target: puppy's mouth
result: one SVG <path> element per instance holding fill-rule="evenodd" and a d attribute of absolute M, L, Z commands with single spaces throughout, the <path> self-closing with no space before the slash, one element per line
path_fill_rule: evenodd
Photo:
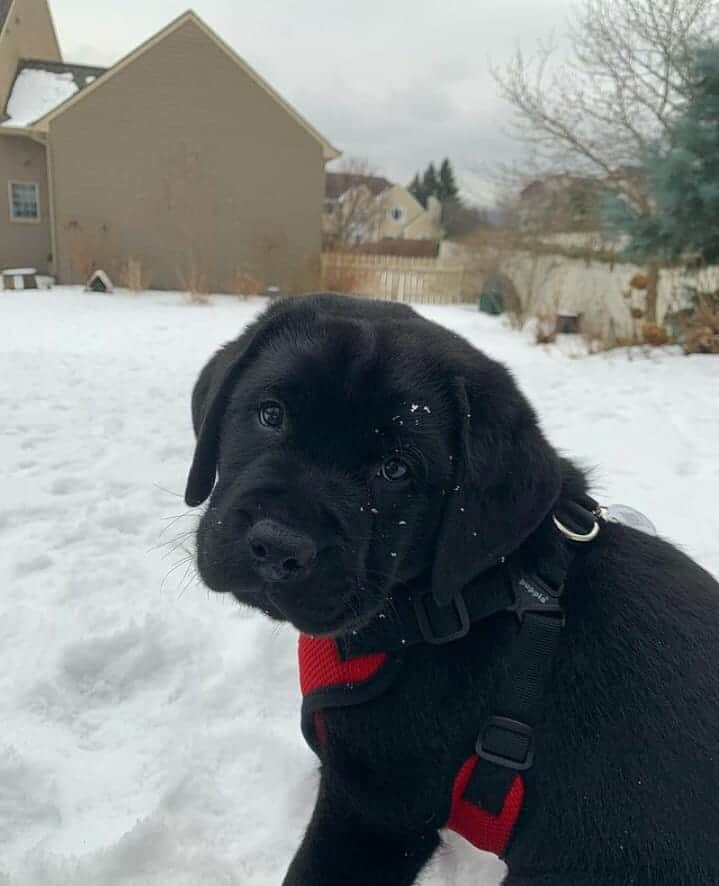
<path fill-rule="evenodd" d="M 294 588 L 266 582 L 252 589 L 232 590 L 232 594 L 240 603 L 253 607 L 272 619 L 289 622 L 300 632 L 314 636 L 336 638 L 353 631 L 359 631 L 372 621 L 386 604 L 385 598 L 379 596 L 371 602 L 367 598 L 349 590 L 329 596 L 329 599 L 310 601 Z"/>
<path fill-rule="evenodd" d="M 279 611 L 283 617 L 303 633 L 315 636 L 337 637 L 352 631 L 358 631 L 369 623 L 381 606 L 379 603 L 368 612 L 366 599 L 361 601 L 357 595 L 350 592 L 337 596 L 336 602 L 324 601 L 315 605 L 305 601 L 299 601 L 294 593 L 286 591 L 280 587 L 269 585 L 263 589 L 263 596 L 275 610 Z"/>
<path fill-rule="evenodd" d="M 280 589 L 269 585 L 263 591 L 262 595 L 270 604 L 273 609 L 278 611 L 282 617 L 294 625 L 299 631 L 317 636 L 331 635 L 342 631 L 344 625 L 348 619 L 348 611 L 344 606 L 340 605 L 332 607 L 327 606 L 316 609 L 306 605 L 299 605 Z"/>

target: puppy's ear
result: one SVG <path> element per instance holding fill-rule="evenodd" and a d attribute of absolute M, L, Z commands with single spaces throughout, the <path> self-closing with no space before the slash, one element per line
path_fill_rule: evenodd
<path fill-rule="evenodd" d="M 561 485 L 560 459 L 543 436 L 532 408 L 519 391 L 507 369 L 478 354 L 479 370 L 453 380 L 457 425 L 458 452 L 455 457 L 455 477 L 453 487 L 447 490 L 433 573 L 433 593 L 439 605 L 447 605 L 457 593 L 475 577 L 515 549 L 538 528 L 559 496 Z"/>
<path fill-rule="evenodd" d="M 194 387 L 192 398 L 192 420 L 197 442 L 185 492 L 185 501 L 188 506 L 195 507 L 203 503 L 211 494 L 216 478 L 221 425 L 230 396 L 243 371 L 286 320 L 289 312 L 273 308 L 252 325 L 235 341 L 229 343 L 219 350 L 204 367 Z"/>

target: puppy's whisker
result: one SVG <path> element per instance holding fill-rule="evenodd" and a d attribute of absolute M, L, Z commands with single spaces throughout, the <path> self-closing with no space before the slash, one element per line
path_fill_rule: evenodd
<path fill-rule="evenodd" d="M 189 512 L 177 515 L 160 518 L 168 524 L 160 531 L 160 538 L 175 525 L 179 521 L 188 518 L 197 518 L 197 514 L 193 512 Z"/>
<path fill-rule="evenodd" d="M 194 564 L 194 554 L 186 549 L 185 548 L 186 557 L 184 557 L 171 567 L 165 575 L 162 581 L 160 588 L 161 593 L 163 592 L 167 581 L 170 577 L 172 575 L 180 569 L 189 565 L 191 569 Z"/>
<path fill-rule="evenodd" d="M 199 577 L 196 571 L 193 558 L 188 565 L 183 576 L 179 593 L 176 599 L 180 599 L 188 589 L 195 585 L 199 585 Z"/>
<path fill-rule="evenodd" d="M 148 549 L 147 553 L 153 553 L 165 549 L 161 559 L 165 559 L 168 557 L 189 540 L 193 538 L 195 533 L 194 530 L 189 530 L 170 539 L 153 546 Z"/>
<path fill-rule="evenodd" d="M 154 481 L 153 485 L 155 488 L 175 498 L 184 499 L 184 494 L 170 490 L 158 483 Z"/>

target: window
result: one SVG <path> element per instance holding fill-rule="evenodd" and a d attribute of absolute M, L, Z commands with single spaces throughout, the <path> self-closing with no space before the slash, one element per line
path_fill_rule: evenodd
<path fill-rule="evenodd" d="M 394 222 L 400 222 L 404 217 L 404 211 L 402 207 L 398 206 L 393 206 L 390 211 L 389 214 L 391 218 Z"/>
<path fill-rule="evenodd" d="M 10 182 L 10 210 L 11 220 L 19 222 L 34 222 L 40 220 L 39 199 L 39 189 L 36 183 Z"/>

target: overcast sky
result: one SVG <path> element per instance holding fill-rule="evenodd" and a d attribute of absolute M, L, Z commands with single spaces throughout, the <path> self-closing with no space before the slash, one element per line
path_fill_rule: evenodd
<path fill-rule="evenodd" d="M 509 156 L 517 148 L 501 132 L 509 114 L 488 71 L 489 63 L 500 63 L 511 55 L 518 42 L 530 50 L 539 37 L 562 32 L 571 0 L 326 0 L 194 0 L 194 9 L 345 155 L 364 157 L 379 171 L 404 184 L 431 160 L 451 157 L 467 189 L 482 197 L 484 164 Z M 188 8 L 188 0 L 125 0 L 111 3 L 94 0 L 49 0 L 66 60 L 109 65 Z"/>

